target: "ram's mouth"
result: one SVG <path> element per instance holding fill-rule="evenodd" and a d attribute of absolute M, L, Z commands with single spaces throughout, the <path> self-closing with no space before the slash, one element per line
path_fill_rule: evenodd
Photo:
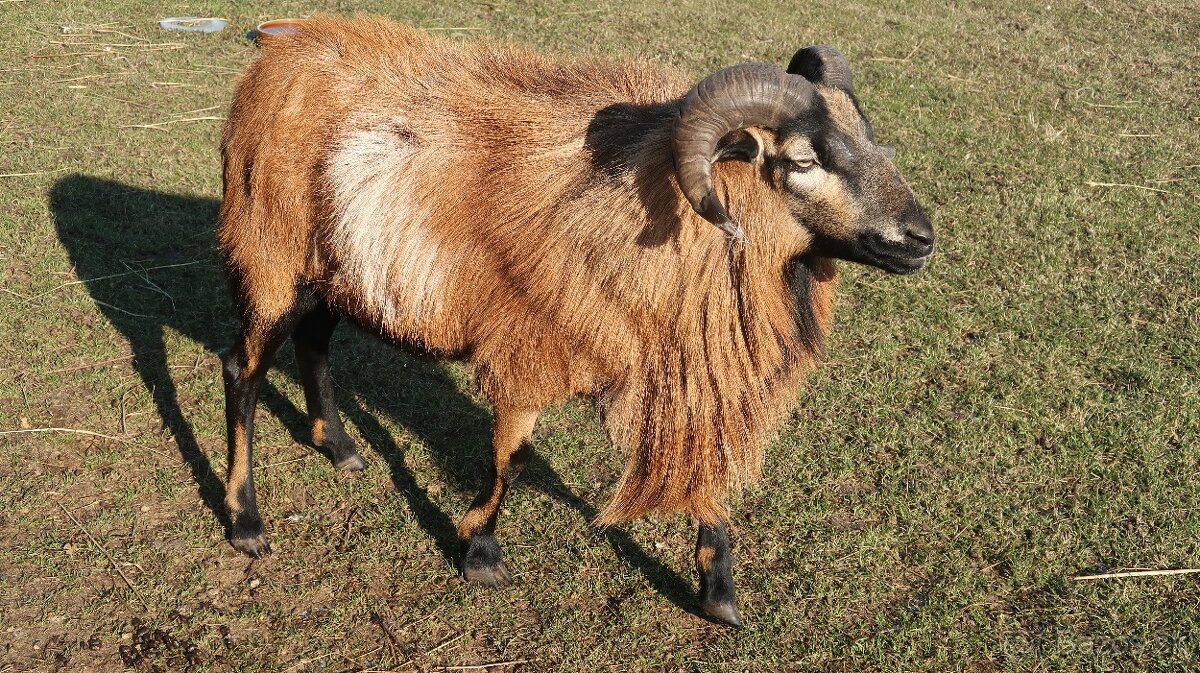
<path fill-rule="evenodd" d="M 933 245 L 912 241 L 901 243 L 890 241 L 872 233 L 863 233 L 851 241 L 823 241 L 814 247 L 819 254 L 875 267 L 890 273 L 901 275 L 912 274 L 924 268 L 932 257 L 934 249 Z"/>
<path fill-rule="evenodd" d="M 879 255 L 873 260 L 868 261 L 868 263 L 890 273 L 901 275 L 911 274 L 921 270 L 927 265 L 933 253 L 931 252 L 918 256 L 896 255 Z"/>
<path fill-rule="evenodd" d="M 924 268 L 932 256 L 934 249 L 933 243 L 924 243 L 909 239 L 903 242 L 893 242 L 871 233 L 866 233 L 858 237 L 856 243 L 861 255 L 856 261 L 871 265 L 891 273 L 903 275 L 914 273 Z"/>

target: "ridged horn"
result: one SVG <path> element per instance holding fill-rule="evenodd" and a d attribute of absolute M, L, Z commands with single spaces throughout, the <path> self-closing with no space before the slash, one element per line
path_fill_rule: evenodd
<path fill-rule="evenodd" d="M 849 62 L 840 51 L 830 45 L 815 45 L 798 50 L 791 60 L 787 69 L 788 73 L 799 75 L 816 84 L 822 84 L 840 89 L 853 95 L 853 81 Z"/>
<path fill-rule="evenodd" d="M 713 191 L 712 165 L 716 147 L 722 137 L 734 130 L 755 126 L 774 128 L 804 112 L 811 104 L 814 94 L 812 83 L 802 77 L 788 74 L 775 65 L 754 63 L 728 67 L 710 75 L 695 85 L 684 98 L 674 130 L 673 145 L 676 172 L 680 188 L 696 212 L 734 237 L 740 239 L 745 237 L 740 225 L 734 222 Z"/>

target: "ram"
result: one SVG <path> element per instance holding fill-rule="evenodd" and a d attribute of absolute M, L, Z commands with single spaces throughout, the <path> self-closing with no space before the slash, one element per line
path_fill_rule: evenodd
<path fill-rule="evenodd" d="M 604 526 L 654 511 L 684 511 L 700 523 L 696 553 L 702 608 L 713 619 L 738 625 L 727 524 L 727 495 L 759 474 L 767 436 L 815 359 L 830 321 L 837 257 L 907 274 L 925 266 L 934 248 L 930 222 L 857 106 L 847 59 L 829 46 L 802 48 L 786 69 L 766 64 L 734 65 L 695 82 L 674 69 L 632 61 L 554 59 L 501 44 L 440 39 L 384 20 L 316 18 L 292 35 L 271 37 L 239 83 L 223 139 L 224 197 L 219 216 L 219 243 L 243 327 L 236 345 L 223 359 L 230 458 L 226 502 L 233 546 L 255 557 L 271 550 L 255 500 L 251 453 L 256 396 L 276 351 L 290 335 L 294 342 L 315 443 L 343 470 L 365 467 L 335 408 L 327 355 L 331 333 L 342 316 L 396 344 L 468 361 L 494 411 L 493 460 L 486 485 L 459 524 L 464 578 L 493 586 L 511 582 L 494 534 L 501 501 L 531 455 L 529 440 L 540 408 L 575 394 L 595 398 L 613 442 L 627 451 L 628 464 L 598 522 Z"/>

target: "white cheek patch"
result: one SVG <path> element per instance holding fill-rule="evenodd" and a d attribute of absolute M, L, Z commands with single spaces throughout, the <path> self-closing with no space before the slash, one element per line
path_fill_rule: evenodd
<path fill-rule="evenodd" d="M 810 217 L 814 218 L 812 223 L 825 235 L 846 239 L 856 234 L 861 216 L 861 207 L 851 195 L 845 182 L 840 176 L 828 172 L 819 166 L 815 166 L 807 172 L 790 172 L 786 178 L 789 189 L 811 208 Z"/>
<path fill-rule="evenodd" d="M 807 170 L 787 170 L 785 180 L 790 190 L 796 193 L 810 193 L 822 187 L 827 181 L 829 174 L 818 164 L 814 164 Z M 800 164 L 816 161 L 816 153 L 809 139 L 803 136 L 794 136 L 788 140 L 783 149 L 782 155 L 786 160 Z"/>
<path fill-rule="evenodd" d="M 412 139 L 383 127 L 354 132 L 343 139 L 331 156 L 328 170 L 335 215 L 328 238 L 339 269 L 333 282 L 342 289 L 358 296 L 375 319 L 396 332 L 409 331 L 434 319 L 441 309 L 447 275 L 454 261 L 429 224 L 429 208 L 420 201 L 417 177 L 424 173 Z"/>
<path fill-rule="evenodd" d="M 829 176 L 827 172 L 819 166 L 814 166 L 806 171 L 788 171 L 786 181 L 790 190 L 799 193 L 810 193 L 817 190 L 826 184 Z"/>

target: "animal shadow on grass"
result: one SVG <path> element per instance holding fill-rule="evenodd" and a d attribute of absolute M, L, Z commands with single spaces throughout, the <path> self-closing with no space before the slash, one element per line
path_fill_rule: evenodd
<path fill-rule="evenodd" d="M 177 396 L 177 388 L 167 358 L 166 331 L 176 331 L 215 354 L 232 345 L 237 329 L 216 249 L 215 226 L 219 203 L 216 199 L 157 192 L 92 176 L 72 175 L 57 181 L 48 199 L 58 235 L 79 277 L 104 315 L 130 343 L 136 369 L 196 483 L 200 498 L 230 535 L 230 522 L 224 508 L 224 475 L 215 473 Z M 471 399 L 438 367 L 383 344 L 373 337 L 343 326 L 335 335 L 331 348 L 339 408 L 390 468 L 393 485 L 406 499 L 419 524 L 435 540 L 446 559 L 456 565 L 461 561 L 454 522 L 428 496 L 405 464 L 403 452 L 372 412 L 383 408 L 427 445 L 449 484 L 471 497 L 480 487 L 490 458 L 490 414 Z M 658 592 L 689 613 L 697 614 L 688 583 L 617 528 L 609 528 L 603 536 L 619 557 L 638 569 Z M 590 521 L 597 513 L 594 507 L 571 492 L 551 465 L 534 455 L 521 481 L 557 498 Z M 267 410 L 281 420 L 296 442 L 312 446 L 305 414 L 267 380 L 261 400 Z M 275 365 L 297 382 L 299 377 L 286 345 Z M 214 364 L 211 375 L 219 380 L 218 366 Z M 354 366 L 338 367 L 339 362 L 354 362 Z"/>

